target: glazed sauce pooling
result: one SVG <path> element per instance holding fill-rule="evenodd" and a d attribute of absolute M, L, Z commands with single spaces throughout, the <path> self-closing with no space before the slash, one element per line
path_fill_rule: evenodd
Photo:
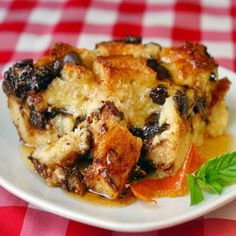
<path fill-rule="evenodd" d="M 234 140 L 232 135 L 225 134 L 216 138 L 206 138 L 203 145 L 198 148 L 203 155 L 208 159 L 210 159 L 223 154 L 224 153 L 232 151 L 233 147 L 233 142 Z M 132 191 L 128 191 L 125 195 L 121 197 L 117 200 L 111 200 L 104 198 L 104 197 L 97 194 L 91 192 L 87 192 L 84 196 L 80 196 L 74 193 L 71 193 L 65 192 L 67 195 L 76 199 L 91 203 L 95 205 L 100 205 L 110 207 L 124 207 L 128 205 L 133 204 L 136 200 L 136 199 L 131 192 Z M 20 148 L 21 154 L 23 158 L 23 161 L 26 165 L 31 171 L 35 171 L 31 163 L 27 158 L 33 150 L 33 148 L 24 146 L 25 145 L 21 145 Z"/>
<path fill-rule="evenodd" d="M 210 159 L 228 152 L 234 151 L 233 150 L 234 139 L 232 135 L 228 134 L 224 134 L 215 138 L 205 138 L 203 145 L 199 147 L 199 150 L 206 159 Z"/>

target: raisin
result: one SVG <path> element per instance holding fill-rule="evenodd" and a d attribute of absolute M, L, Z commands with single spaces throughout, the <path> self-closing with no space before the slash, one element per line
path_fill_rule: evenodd
<path fill-rule="evenodd" d="M 156 124 L 149 126 L 150 125 L 145 126 L 145 127 L 143 131 L 143 137 L 145 138 L 149 138 L 155 136 L 157 134 L 159 134 L 163 132 L 169 128 L 169 124 L 165 123 L 160 126 L 159 127 L 159 123 L 156 123 Z"/>
<path fill-rule="evenodd" d="M 4 75 L 3 90 L 6 94 L 13 95 L 22 99 L 26 99 L 27 95 L 31 92 L 35 93 L 46 89 L 51 82 L 55 77 L 59 76 L 61 68 L 61 64 L 57 61 L 49 65 L 45 65 L 35 68 L 31 59 L 27 59 L 16 63 L 5 72 Z"/>
<path fill-rule="evenodd" d="M 143 138 L 143 130 L 141 128 L 133 127 L 133 126 L 129 128 L 129 130 L 131 133 L 133 135 L 140 138 Z"/>
<path fill-rule="evenodd" d="M 166 99 L 169 95 L 168 94 L 167 89 L 166 87 L 162 85 L 158 85 L 157 87 L 151 90 L 150 94 L 149 95 L 151 99 L 152 97 L 153 102 L 159 104 L 159 105 L 163 105 L 164 104 Z"/>
<path fill-rule="evenodd" d="M 44 129 L 51 119 L 55 117 L 59 112 L 60 111 L 54 110 L 53 110 L 50 112 L 41 112 L 43 113 L 33 110 L 32 110 L 30 114 L 29 122 L 31 126 L 42 129 Z"/>
<path fill-rule="evenodd" d="M 206 103 L 206 98 L 204 96 L 200 96 L 202 97 L 196 95 L 195 98 L 195 103 L 193 109 L 193 110 L 195 113 L 199 113 L 203 120 L 207 123 L 208 123 L 208 118 L 207 118 L 205 113 Z"/>
<path fill-rule="evenodd" d="M 210 76 L 210 81 L 215 82 L 216 80 L 216 75 L 213 73 L 211 73 Z"/>
<path fill-rule="evenodd" d="M 145 124 L 149 126 L 155 125 L 155 124 L 159 123 L 160 114 L 158 113 L 154 113 L 152 114 L 145 120 Z"/>
<path fill-rule="evenodd" d="M 31 126 L 42 129 L 46 127 L 47 121 L 44 116 L 43 113 L 38 112 L 33 110 L 30 114 L 29 122 Z"/>
<path fill-rule="evenodd" d="M 176 105 L 177 105 L 178 111 L 179 111 L 181 116 L 185 116 L 187 113 L 189 106 L 189 100 L 188 98 L 182 91 L 178 90 L 174 96 L 173 98 Z"/>
<path fill-rule="evenodd" d="M 63 62 L 66 63 L 78 65 L 82 65 L 82 61 L 79 55 L 75 52 L 71 52 L 67 54 L 66 54 L 63 59 Z"/>
<path fill-rule="evenodd" d="M 15 64 L 16 67 L 21 68 L 27 65 L 29 65 L 33 66 L 33 60 L 31 59 L 22 59 L 24 60 L 17 61 Z"/>
<path fill-rule="evenodd" d="M 141 44 L 142 42 L 142 37 L 140 36 L 135 36 L 129 35 L 125 37 L 122 41 L 126 43 L 135 44 Z"/>
<path fill-rule="evenodd" d="M 147 173 L 140 165 L 136 165 L 132 173 L 132 180 L 138 180 L 144 178 L 147 174 Z"/>
<path fill-rule="evenodd" d="M 169 128 L 169 124 L 164 123 L 164 124 L 160 126 L 159 123 L 159 119 L 160 115 L 155 113 L 151 115 L 150 116 L 146 121 L 146 125 L 143 130 L 143 137 L 144 139 L 152 137 L 157 134 L 159 134 L 163 132 L 164 131 Z"/>
<path fill-rule="evenodd" d="M 194 107 L 193 109 L 195 113 L 199 113 L 202 117 L 203 115 L 205 110 L 206 104 L 206 98 L 204 96 L 200 96 L 202 97 L 196 95 L 195 98 L 195 102 Z"/>
<path fill-rule="evenodd" d="M 151 69 L 157 73 L 157 78 L 160 80 L 168 79 L 171 80 L 171 75 L 167 69 L 158 62 L 155 58 L 151 57 L 147 60 L 147 66 L 151 68 Z"/>

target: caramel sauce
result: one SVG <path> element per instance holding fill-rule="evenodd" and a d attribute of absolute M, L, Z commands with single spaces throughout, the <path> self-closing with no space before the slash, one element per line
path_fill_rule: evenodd
<path fill-rule="evenodd" d="M 111 207 L 124 207 L 128 205 L 132 204 L 137 200 L 133 195 L 131 191 L 128 191 L 124 196 L 117 198 L 119 199 L 114 200 L 110 200 L 100 195 L 90 192 L 86 192 L 85 195 L 82 196 L 78 195 L 79 194 L 64 192 L 68 195 L 76 199 L 91 203 L 95 205 Z"/>
<path fill-rule="evenodd" d="M 136 200 L 136 199 L 131 192 L 132 191 L 128 191 L 125 195 L 114 201 L 115 200 L 110 200 L 100 195 L 90 192 L 86 192 L 84 196 L 81 196 L 77 194 L 73 193 L 69 193 L 64 191 L 65 194 L 75 199 L 76 199 L 91 203 L 95 205 L 99 205 L 111 207 L 124 207 L 128 205 L 133 204 Z M 208 159 L 218 156 L 224 153 L 229 152 L 233 150 L 233 136 L 228 134 L 224 134 L 224 135 L 214 138 L 206 138 L 203 145 L 199 147 L 199 151 Z M 32 171 L 34 171 L 34 168 L 31 162 L 27 157 L 30 155 L 33 150 L 33 148 L 22 145 L 20 145 L 20 150 L 22 157 L 23 161 L 28 168 Z"/>
<path fill-rule="evenodd" d="M 214 157 L 219 156 L 227 152 L 233 151 L 233 146 L 234 140 L 232 135 L 228 134 L 224 134 L 215 138 L 205 138 L 204 142 L 202 146 L 198 147 L 199 150 L 205 158 L 210 159 Z"/>
<path fill-rule="evenodd" d="M 124 207 L 133 203 L 137 200 L 136 199 L 131 192 L 132 191 L 129 191 L 117 200 L 110 200 L 100 195 L 90 192 L 86 192 L 85 195 L 81 196 L 77 194 L 69 192 L 64 191 L 64 193 L 70 197 L 87 202 L 89 202 L 96 205 L 99 205 L 111 207 Z M 31 162 L 28 158 L 28 157 L 34 149 L 34 148 L 26 146 L 22 144 L 19 147 L 22 158 L 23 163 L 33 172 L 35 172 L 35 170 Z M 86 166 L 85 162 L 80 164 L 82 164 L 82 169 Z"/>

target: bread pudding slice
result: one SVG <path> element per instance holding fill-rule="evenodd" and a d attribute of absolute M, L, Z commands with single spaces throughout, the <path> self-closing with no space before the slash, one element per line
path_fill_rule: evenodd
<path fill-rule="evenodd" d="M 207 135 L 213 137 L 223 134 L 228 118 L 228 113 L 224 98 L 231 84 L 227 78 L 219 79 L 215 60 L 209 54 L 205 46 L 188 42 L 178 47 L 163 48 L 157 43 L 142 44 L 140 37 L 129 36 L 125 39 L 99 43 L 94 50 L 75 48 L 67 44 L 57 43 L 53 45 L 50 54 L 34 62 L 28 59 L 17 62 L 4 73 L 3 89 L 8 99 L 8 106 L 20 138 L 25 145 L 33 146 L 34 150 L 29 157 L 38 173 L 44 178 L 49 185 L 60 186 L 65 189 L 82 194 L 86 191 L 92 191 L 111 199 L 116 199 L 124 192 L 138 169 L 142 169 L 144 174 L 148 174 L 147 165 L 155 169 L 157 177 L 161 178 L 174 175 L 182 165 L 188 149 L 191 144 L 201 145 Z M 87 166 L 82 168 L 81 161 L 87 161 Z"/>

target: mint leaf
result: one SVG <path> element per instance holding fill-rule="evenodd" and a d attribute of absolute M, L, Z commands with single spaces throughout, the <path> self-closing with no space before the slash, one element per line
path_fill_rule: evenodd
<path fill-rule="evenodd" d="M 190 191 L 191 199 L 191 206 L 194 205 L 198 204 L 205 199 L 204 198 L 204 197 L 202 192 L 200 186 L 197 181 L 197 177 L 196 179 L 193 175 L 188 174 L 186 175 Z"/>
<path fill-rule="evenodd" d="M 205 183 L 209 185 L 212 185 L 217 186 L 216 182 L 223 187 L 228 185 L 236 181 L 236 152 L 231 152 L 233 153 L 227 153 L 221 156 L 215 158 L 208 161 L 197 171 L 196 176 L 196 177 L 200 179 Z M 218 185 L 217 189 L 221 189 Z"/>
<path fill-rule="evenodd" d="M 231 153 L 227 153 L 215 158 L 208 161 L 203 164 L 197 172 L 193 175 L 187 174 L 188 185 L 189 185 L 191 196 L 191 205 L 197 204 L 201 202 L 204 198 L 201 191 L 200 185 L 204 186 L 204 187 L 213 191 L 213 193 L 221 194 L 224 187 L 233 183 L 236 182 L 236 151 Z"/>

